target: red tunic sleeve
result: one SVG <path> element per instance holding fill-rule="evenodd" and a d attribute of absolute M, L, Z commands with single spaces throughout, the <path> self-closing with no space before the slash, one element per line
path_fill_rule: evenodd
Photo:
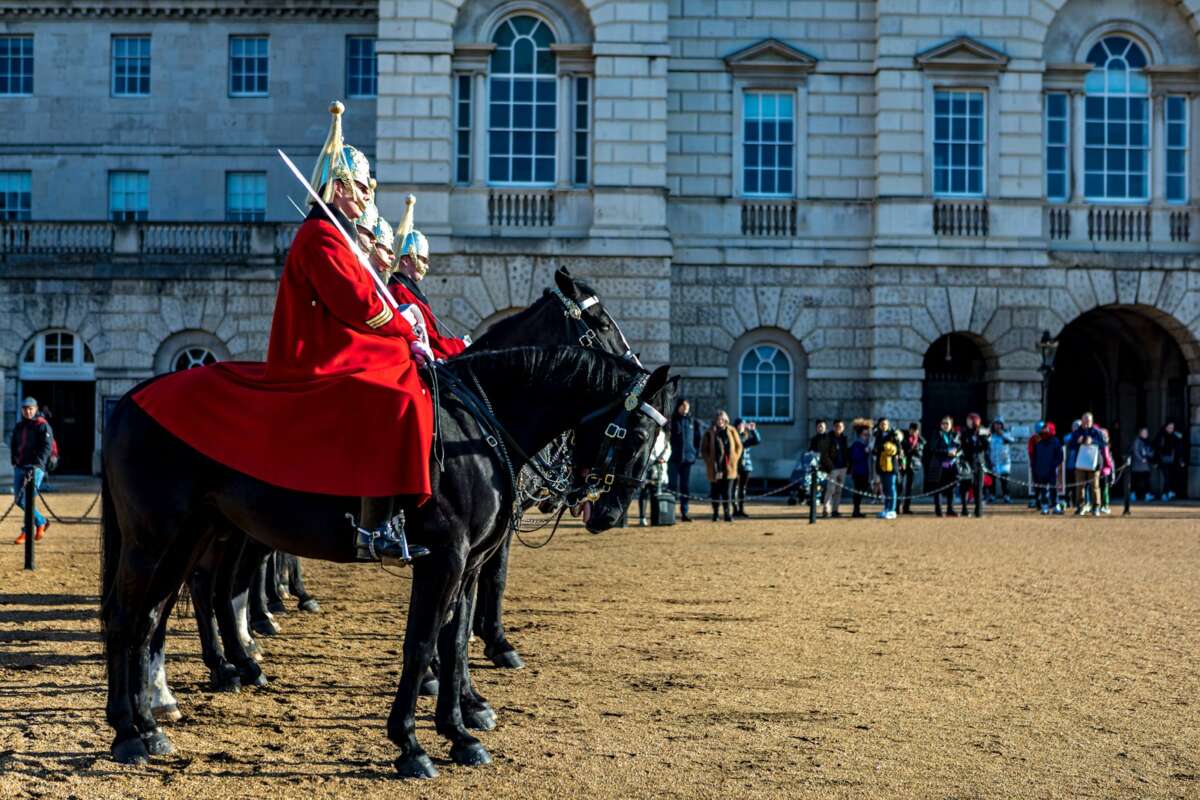
<path fill-rule="evenodd" d="M 438 328 L 432 310 L 411 292 L 400 281 L 393 281 L 387 285 L 389 290 L 398 303 L 416 305 L 425 320 L 428 337 L 434 354 L 441 358 L 448 358 L 462 353 L 466 348 L 465 342 L 458 338 L 443 336 Z"/>
<path fill-rule="evenodd" d="M 318 232 L 313 236 L 311 248 L 305 250 L 303 261 L 304 272 L 319 298 L 333 314 L 349 327 L 360 332 L 399 336 L 409 341 L 415 341 L 417 337 L 411 326 L 378 296 L 375 284 L 337 231 L 327 223 L 321 223 Z"/>

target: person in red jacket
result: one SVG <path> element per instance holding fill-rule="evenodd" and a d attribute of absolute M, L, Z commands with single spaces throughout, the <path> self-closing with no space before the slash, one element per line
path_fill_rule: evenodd
<path fill-rule="evenodd" d="M 290 490 L 361 498 L 361 513 L 353 536 L 360 560 L 401 556 L 406 550 L 403 507 L 422 504 L 430 495 L 429 458 L 433 435 L 433 410 L 430 396 L 419 376 L 417 367 L 433 357 L 422 337 L 423 322 L 414 307 L 395 307 L 354 240 L 356 221 L 371 202 L 371 181 L 366 157 L 341 141 L 341 103 L 334 104 L 331 130 L 311 183 L 330 211 L 315 203 L 289 249 L 277 296 L 265 363 L 225 362 L 169 375 L 139 388 L 133 400 L 175 436 L 216 461 L 265 482 Z M 346 419 L 354 419 L 354 432 L 347 431 Z M 424 554 L 414 546 L 406 552 Z"/>
<path fill-rule="evenodd" d="M 429 248 L 427 239 L 421 232 L 412 228 L 412 210 L 416 199 L 410 194 L 406 202 L 405 217 L 399 227 L 402 239 L 397 251 L 395 266 L 388 288 L 399 304 L 414 304 L 419 308 L 425 322 L 431 348 L 436 357 L 444 359 L 462 353 L 470 343 L 467 339 L 454 337 L 443 332 L 443 328 L 432 311 L 429 300 L 417 284 L 425 278 L 429 268 Z"/>

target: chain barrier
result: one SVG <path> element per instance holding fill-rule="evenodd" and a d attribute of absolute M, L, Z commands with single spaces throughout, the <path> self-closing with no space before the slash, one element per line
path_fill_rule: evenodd
<path fill-rule="evenodd" d="M 102 520 L 98 517 L 89 516 L 100 500 L 102 489 L 98 491 L 87 508 L 80 516 L 61 516 L 57 514 L 46 500 L 46 496 L 39 489 L 36 493 L 36 497 L 52 520 L 59 524 L 66 525 L 91 524 L 99 524 Z M 4 523 L 17 505 L 15 494 L 13 499 L 8 508 L 0 518 L 0 523 Z"/>

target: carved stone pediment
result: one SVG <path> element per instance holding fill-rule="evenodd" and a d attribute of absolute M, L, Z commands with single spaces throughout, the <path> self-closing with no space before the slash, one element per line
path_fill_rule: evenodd
<path fill-rule="evenodd" d="M 811 72 L 817 64 L 817 58 L 778 39 L 768 38 L 726 56 L 724 60 L 730 72 L 739 77 L 802 78 Z"/>
<path fill-rule="evenodd" d="M 1010 59 L 1002 52 L 969 37 L 961 36 L 919 53 L 914 58 L 916 65 L 925 71 L 990 72 L 997 72 L 1005 70 Z"/>

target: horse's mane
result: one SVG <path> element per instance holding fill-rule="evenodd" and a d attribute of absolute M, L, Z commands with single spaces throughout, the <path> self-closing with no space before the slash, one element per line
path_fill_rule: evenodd
<path fill-rule="evenodd" d="M 462 379 L 470 369 L 480 375 L 495 374 L 553 375 L 557 382 L 593 386 L 599 385 L 604 391 L 616 391 L 627 385 L 635 373 L 645 372 L 623 357 L 597 350 L 565 345 L 552 346 L 527 346 L 475 352 L 469 351 L 445 362 L 445 366 Z"/>

